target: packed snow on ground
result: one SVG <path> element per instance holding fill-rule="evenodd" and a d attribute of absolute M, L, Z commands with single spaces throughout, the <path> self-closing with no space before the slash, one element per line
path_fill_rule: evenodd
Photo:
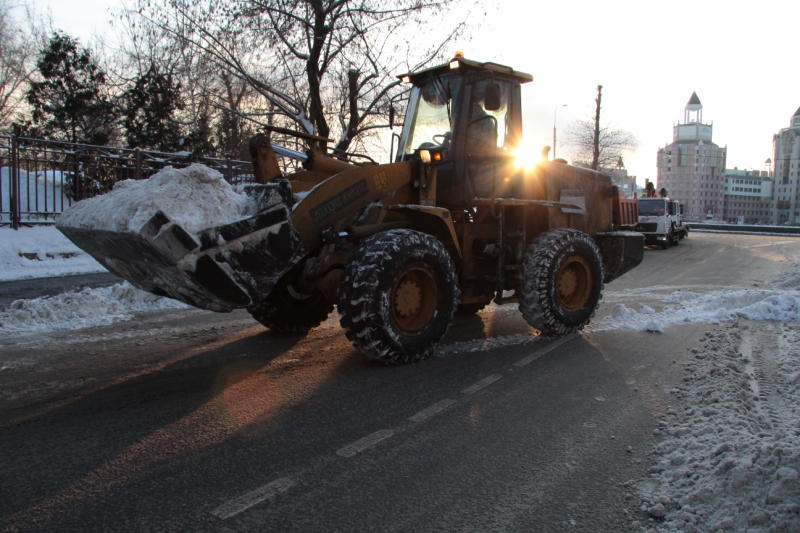
<path fill-rule="evenodd" d="M 682 386 L 671 390 L 677 403 L 660 422 L 655 434 L 661 439 L 654 451 L 655 460 L 648 478 L 638 485 L 644 501 L 643 510 L 652 517 L 648 532 L 719 532 L 786 533 L 800 531 L 800 329 L 796 324 L 739 322 L 708 333 L 702 346 L 693 350 Z"/>
<path fill-rule="evenodd" d="M 118 322 L 132 319 L 135 312 L 189 308 L 186 304 L 167 298 L 160 297 L 135 288 L 126 282 L 107 287 L 99 288 L 86 288 L 48 297 L 14 301 L 4 309 L 0 309 L 0 334 L 71 329 L 75 329 L 112 324 Z"/>
<path fill-rule="evenodd" d="M 710 288 L 708 292 L 670 291 L 665 286 L 610 294 L 614 312 L 594 326 L 599 330 L 637 329 L 655 332 L 687 322 L 708 322 L 720 324 L 705 336 L 702 346 L 693 349 L 686 367 L 683 385 L 671 391 L 676 400 L 655 431 L 658 440 L 649 477 L 638 485 L 645 511 L 651 518 L 645 529 L 651 532 L 734 532 L 771 533 L 800 531 L 800 341 L 799 304 L 800 267 L 793 265 L 768 288 L 758 290 Z M 652 306 L 629 303 L 644 296 L 655 306 L 664 305 L 658 312 Z"/>
<path fill-rule="evenodd" d="M 138 231 L 157 211 L 161 211 L 171 220 L 177 223 L 190 233 L 197 233 L 207 228 L 232 222 L 254 214 L 257 207 L 251 197 L 236 191 L 219 172 L 201 164 L 193 164 L 186 168 L 178 169 L 167 167 L 145 180 L 126 180 L 117 183 L 109 193 L 79 202 L 67 209 L 57 220 L 58 226 L 117 231 Z"/>
<path fill-rule="evenodd" d="M 53 226 L 39 226 L 35 227 L 23 227 L 17 230 L 6 227 L 0 228 L 0 281 L 14 280 L 102 272 L 106 272 L 105 268 L 75 245 Z"/>

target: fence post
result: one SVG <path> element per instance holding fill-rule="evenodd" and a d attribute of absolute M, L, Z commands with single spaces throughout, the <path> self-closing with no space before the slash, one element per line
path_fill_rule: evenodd
<path fill-rule="evenodd" d="M 9 200 L 11 224 L 12 229 L 18 230 L 20 226 L 19 201 L 19 165 L 18 140 L 16 135 L 12 135 L 11 142 L 11 157 L 10 180 L 10 193 Z"/>
<path fill-rule="evenodd" d="M 142 175 L 143 171 L 142 168 L 142 164 L 143 158 L 141 150 L 137 147 L 135 150 L 135 163 L 134 178 L 138 180 L 142 179 Z"/>

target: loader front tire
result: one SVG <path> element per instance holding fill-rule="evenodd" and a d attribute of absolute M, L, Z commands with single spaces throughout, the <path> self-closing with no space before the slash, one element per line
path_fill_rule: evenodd
<path fill-rule="evenodd" d="M 564 336 L 585 326 L 591 319 L 601 298 L 604 274 L 600 251 L 593 239 L 585 233 L 572 229 L 557 229 L 543 233 L 528 246 L 524 261 L 523 289 L 519 308 L 526 321 L 546 336 Z"/>
<path fill-rule="evenodd" d="M 265 299 L 247 309 L 253 318 L 274 332 L 283 335 L 305 335 L 312 328 L 324 321 L 333 309 L 333 305 L 326 300 L 321 293 L 317 292 L 306 294 L 296 290 L 284 277 Z"/>
<path fill-rule="evenodd" d="M 338 294 L 340 321 L 348 338 L 358 350 L 368 357 L 389 364 L 404 364 L 418 361 L 430 356 L 436 343 L 444 336 L 453 318 L 460 296 L 454 264 L 446 248 L 437 238 L 421 232 L 405 229 L 396 229 L 375 234 L 361 243 L 346 268 Z"/>

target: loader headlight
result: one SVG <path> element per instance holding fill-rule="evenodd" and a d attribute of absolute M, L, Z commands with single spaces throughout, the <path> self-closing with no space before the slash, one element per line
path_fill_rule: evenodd
<path fill-rule="evenodd" d="M 422 162 L 428 164 L 432 162 L 440 162 L 444 160 L 444 152 L 440 151 L 437 151 L 426 149 L 419 150 L 419 155 Z"/>

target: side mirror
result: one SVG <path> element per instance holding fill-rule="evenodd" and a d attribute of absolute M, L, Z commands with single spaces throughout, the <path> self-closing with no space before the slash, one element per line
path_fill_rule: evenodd
<path fill-rule="evenodd" d="M 486 87 L 484 101 L 484 108 L 488 111 L 497 111 L 501 109 L 502 105 L 501 91 L 500 87 L 497 83 L 489 82 Z"/>
<path fill-rule="evenodd" d="M 389 127 L 392 128 L 394 127 L 396 111 L 393 105 L 390 105 L 389 112 Z"/>

